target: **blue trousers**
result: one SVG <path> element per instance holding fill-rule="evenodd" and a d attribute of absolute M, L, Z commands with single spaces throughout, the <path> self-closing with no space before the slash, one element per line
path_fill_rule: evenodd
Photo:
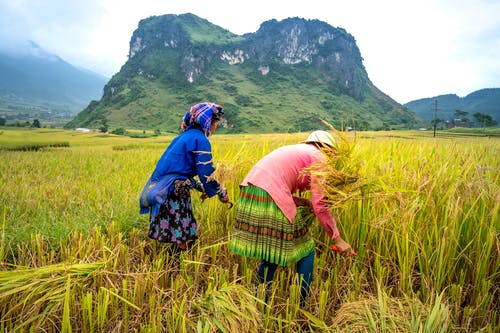
<path fill-rule="evenodd" d="M 299 276 L 299 280 L 301 284 L 301 304 L 302 306 L 309 292 L 309 287 L 312 281 L 313 277 L 314 257 L 315 253 L 314 248 L 307 256 L 301 259 L 297 262 L 296 271 Z M 267 283 L 267 290 L 269 290 L 276 270 L 278 265 L 271 263 L 267 261 L 263 260 L 260 265 L 257 273 L 260 283 Z M 268 295 L 266 292 L 266 303 L 268 300 Z"/>

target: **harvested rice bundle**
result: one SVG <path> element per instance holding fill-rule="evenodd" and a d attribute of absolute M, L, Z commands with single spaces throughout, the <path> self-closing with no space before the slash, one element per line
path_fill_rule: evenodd
<path fill-rule="evenodd" d="M 441 296 L 437 296 L 430 300 L 424 304 L 418 298 L 406 296 L 401 298 L 391 297 L 378 288 L 378 295 L 355 301 L 345 303 L 340 307 L 335 316 L 332 327 L 332 331 L 342 332 L 448 332 L 451 327 L 449 308 L 443 302 Z"/>
<path fill-rule="evenodd" d="M 355 150 L 357 139 L 349 139 L 345 133 L 337 130 L 332 126 L 328 124 L 335 137 L 335 142 L 332 142 L 332 147 L 326 146 L 320 148 L 326 158 L 326 163 L 318 164 L 313 165 L 309 170 L 312 174 L 317 176 L 318 183 L 331 207 L 341 207 L 344 202 L 353 199 L 359 199 L 362 195 L 362 191 L 364 186 L 360 180 L 359 171 L 360 167 L 359 162 L 355 155 Z"/>
<path fill-rule="evenodd" d="M 0 318 L 0 324 L 6 324 L 13 325 L 20 330 L 31 325 L 38 328 L 49 327 L 60 319 L 64 309 L 68 307 L 68 296 L 73 287 L 82 287 L 92 282 L 93 277 L 100 273 L 105 265 L 102 261 L 97 263 L 57 264 L 36 268 L 24 268 L 0 271 L 0 299 L 2 318 Z"/>
<path fill-rule="evenodd" d="M 261 301 L 252 296 L 245 287 L 237 284 L 225 284 L 218 288 L 208 289 L 204 297 L 196 300 L 193 305 L 195 310 L 198 314 L 197 327 L 198 331 L 209 332 L 252 332 L 261 325 L 261 316 L 256 304 Z"/>

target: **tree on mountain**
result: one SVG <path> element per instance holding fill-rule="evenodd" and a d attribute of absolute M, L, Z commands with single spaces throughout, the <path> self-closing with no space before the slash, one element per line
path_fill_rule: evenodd
<path fill-rule="evenodd" d="M 469 120 L 464 116 L 468 115 L 468 112 L 457 109 L 456 109 L 454 113 L 455 117 L 463 122 L 468 122 Z"/>
<path fill-rule="evenodd" d="M 102 118 L 102 124 L 100 128 L 98 129 L 102 132 L 107 133 L 109 129 L 109 126 L 107 120 L 108 119 Z"/>
<path fill-rule="evenodd" d="M 6 123 L 6 119 L 2 117 L 0 117 L 0 126 L 4 126 Z"/>
<path fill-rule="evenodd" d="M 469 127 L 469 119 L 465 117 L 468 113 L 468 112 L 457 109 L 456 109 L 454 113 L 454 118 L 446 123 L 447 128 L 460 127 Z"/>
<path fill-rule="evenodd" d="M 497 122 L 493 120 L 491 116 L 487 114 L 484 114 L 477 112 L 473 114 L 473 115 L 477 122 L 481 124 L 481 127 L 488 127 L 496 125 Z"/>
<path fill-rule="evenodd" d="M 435 128 L 437 128 L 437 126 L 439 123 L 443 123 L 444 121 L 443 119 L 437 118 L 435 120 L 434 118 L 431 122 L 432 126 Z"/>
<path fill-rule="evenodd" d="M 31 126 L 35 128 L 41 128 L 41 124 L 39 120 L 38 119 L 34 119 L 32 124 Z"/>

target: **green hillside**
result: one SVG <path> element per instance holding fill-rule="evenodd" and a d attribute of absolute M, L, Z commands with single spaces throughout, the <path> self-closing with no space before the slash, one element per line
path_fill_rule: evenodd
<path fill-rule="evenodd" d="M 469 113 L 465 116 L 473 122 L 475 113 L 479 113 L 491 116 L 492 120 L 500 124 L 500 88 L 490 88 L 488 89 L 482 89 L 471 93 L 464 97 L 460 97 L 454 94 L 441 95 L 431 98 L 425 98 L 409 102 L 404 105 L 423 119 L 427 121 L 431 122 L 434 117 L 434 112 L 437 105 L 437 118 L 445 120 L 452 120 L 456 118 L 455 112 L 458 110 Z"/>
<path fill-rule="evenodd" d="M 348 126 L 365 129 L 414 128 L 422 125 L 420 119 L 377 89 L 370 81 L 362 63 L 362 59 L 353 37 L 342 29 L 337 29 L 317 20 L 311 21 L 295 18 L 278 22 L 274 20 L 263 23 L 257 33 L 238 36 L 191 14 L 153 17 L 141 21 L 130 42 L 129 60 L 107 84 L 101 101 L 95 101 L 64 127 L 70 128 L 81 127 L 100 128 L 104 123 L 113 128 L 159 129 L 174 132 L 178 131 L 181 117 L 192 104 L 204 101 L 214 101 L 224 106 L 226 114 L 221 132 L 279 132 L 311 130 L 319 127 L 323 119 L 337 126 Z"/>

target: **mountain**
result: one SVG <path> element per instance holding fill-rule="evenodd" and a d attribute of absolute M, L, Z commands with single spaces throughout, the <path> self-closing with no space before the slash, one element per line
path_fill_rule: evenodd
<path fill-rule="evenodd" d="M 15 49 L 5 50 L 0 50 L 0 114 L 15 114 L 39 112 L 43 110 L 50 112 L 66 112 L 73 116 L 86 107 L 90 101 L 101 97 L 103 88 L 108 79 L 88 70 L 78 68 L 68 63 L 56 55 L 49 53 L 33 42 L 26 42 Z"/>
<path fill-rule="evenodd" d="M 442 95 L 430 98 L 425 98 L 412 101 L 403 105 L 415 113 L 424 120 L 431 122 L 434 118 L 434 113 L 437 100 L 437 118 L 444 120 L 452 120 L 456 118 L 455 111 L 460 110 L 468 113 L 467 118 L 473 122 L 473 114 L 478 113 L 486 114 L 491 116 L 493 120 L 500 124 L 500 88 L 489 88 L 476 91 L 464 97 L 460 97 L 455 94 Z"/>
<path fill-rule="evenodd" d="M 192 104 L 203 101 L 212 101 L 223 105 L 226 112 L 220 132 L 275 132 L 312 130 L 321 126 L 320 117 L 336 126 L 354 126 L 361 129 L 407 128 L 421 126 L 422 120 L 375 87 L 369 79 L 354 37 L 341 28 L 335 28 L 321 21 L 291 18 L 280 21 L 272 20 L 262 23 L 257 32 L 237 35 L 192 14 L 154 16 L 140 21 L 131 38 L 128 60 L 106 85 L 102 99 L 92 102 L 65 127 L 100 127 L 105 123 L 112 127 L 167 130 L 178 132 L 181 117 Z"/>

